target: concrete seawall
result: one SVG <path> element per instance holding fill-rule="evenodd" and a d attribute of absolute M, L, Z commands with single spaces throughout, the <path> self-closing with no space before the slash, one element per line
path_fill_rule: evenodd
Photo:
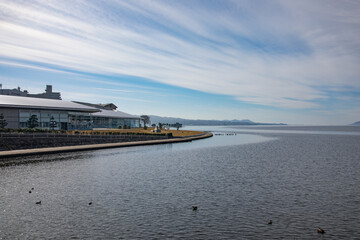
<path fill-rule="evenodd" d="M 0 133 L 0 151 L 7 151 L 27 149 L 47 148 L 60 147 L 70 146 L 85 145 L 100 144 L 113 143 L 128 142 L 143 141 L 154 140 L 167 139 L 172 138 L 165 134 L 162 135 L 158 134 L 111 134 L 107 135 L 99 134 L 74 134 L 52 133 Z"/>
<path fill-rule="evenodd" d="M 4 158 L 24 156 L 32 155 L 47 154 L 66 152 L 91 150 L 111 148 L 125 147 L 149 145 L 162 144 L 176 143 L 185 142 L 211 137 L 214 135 L 211 133 L 204 133 L 198 135 L 179 138 L 163 139 L 157 140 L 153 140 L 130 142 L 109 143 L 101 144 L 79 145 L 74 146 L 54 147 L 44 148 L 28 149 L 5 151 L 0 151 L 0 158 Z"/>

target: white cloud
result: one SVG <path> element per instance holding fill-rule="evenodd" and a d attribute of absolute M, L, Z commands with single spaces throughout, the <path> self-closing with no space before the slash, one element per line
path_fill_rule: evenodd
<path fill-rule="evenodd" d="M 296 109 L 320 107 L 316 101 L 327 97 L 321 87 L 329 87 L 336 88 L 346 86 L 360 92 L 360 58 L 358 44 L 360 21 L 359 14 L 360 4 L 356 2 L 347 2 L 327 1 L 327 5 L 320 1 L 289 1 L 261 2 L 248 1 L 218 2 L 224 5 L 220 10 L 215 7 L 204 6 L 200 8 L 197 2 L 190 6 L 188 2 L 150 1 L 100 1 L 92 3 L 85 1 L 52 1 L 24 2 L 3 1 L 0 5 L 0 57 L 49 64 L 80 71 L 116 75 L 120 74 L 137 76 L 172 85 L 208 92 L 229 95 L 241 101 L 262 105 Z"/>
<path fill-rule="evenodd" d="M 155 101 L 138 98 L 121 97 L 104 94 L 89 93 L 79 92 L 74 92 L 68 91 L 62 94 L 62 99 L 70 101 L 80 101 L 89 102 L 89 99 L 93 99 L 93 102 L 90 103 L 98 103 L 96 99 L 101 99 L 101 101 L 117 101 L 121 102 L 121 101 L 125 100 L 129 102 L 139 102 L 150 103 L 154 103 Z"/>

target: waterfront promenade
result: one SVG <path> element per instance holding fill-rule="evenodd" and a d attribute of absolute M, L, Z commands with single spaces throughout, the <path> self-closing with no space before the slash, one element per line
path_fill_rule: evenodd
<path fill-rule="evenodd" d="M 147 145 L 164 144 L 186 142 L 206 138 L 214 136 L 212 133 L 205 132 L 197 135 L 189 136 L 178 138 L 164 139 L 143 141 L 111 143 L 99 144 L 80 145 L 74 146 L 52 147 L 44 148 L 28 149 L 16 150 L 4 151 L 0 151 L 0 158 L 5 158 L 32 155 L 47 154 L 56 153 L 78 151 L 95 150 L 100 149 L 111 148 L 126 147 Z"/>

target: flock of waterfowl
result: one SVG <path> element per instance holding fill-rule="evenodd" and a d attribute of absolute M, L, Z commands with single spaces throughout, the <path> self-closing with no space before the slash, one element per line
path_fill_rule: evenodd
<path fill-rule="evenodd" d="M 41 205 L 41 201 L 36 201 L 35 204 L 40 205 Z M 30 191 L 29 189 L 29 193 L 33 193 L 32 192 L 34 189 L 34 187 L 32 187 Z M 89 202 L 88 205 L 92 205 L 92 202 Z"/>
<path fill-rule="evenodd" d="M 325 233 L 325 230 L 321 228 L 318 228 L 317 231 L 318 233 L 323 234 Z M 192 206 L 192 210 L 195 211 L 197 211 L 198 210 L 198 206 Z M 271 225 L 273 223 L 271 219 L 268 221 L 268 225 Z M 34 203 L 40 205 L 41 205 L 41 201 L 37 201 L 37 202 Z M 35 189 L 33 188 L 32 187 L 30 191 L 29 189 L 29 193 L 33 193 L 31 192 Z M 89 202 L 88 204 L 89 206 L 92 205 L 92 202 Z"/>

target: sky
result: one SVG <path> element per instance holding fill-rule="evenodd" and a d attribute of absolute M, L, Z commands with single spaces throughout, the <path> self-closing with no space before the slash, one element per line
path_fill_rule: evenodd
<path fill-rule="evenodd" d="M 249 119 L 256 122 L 267 122 L 292 124 L 331 125 L 350 124 L 360 119 L 360 0 L 304 0 L 300 1 L 278 0 L 269 1 L 255 0 L 202 0 L 177 0 L 145 1 L 131 0 L 0 0 L 0 82 L 5 89 L 20 87 L 32 93 L 44 92 L 46 84 L 53 84 L 53 91 L 61 92 L 62 100 L 84 101 L 94 103 L 113 103 L 118 106 L 118 110 L 137 115 L 143 114 L 194 119 Z"/>

